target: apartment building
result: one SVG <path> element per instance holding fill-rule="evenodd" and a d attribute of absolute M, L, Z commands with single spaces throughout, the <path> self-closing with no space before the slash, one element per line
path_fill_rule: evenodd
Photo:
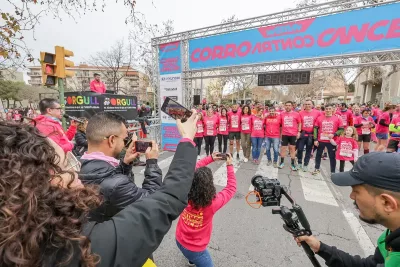
<path fill-rule="evenodd" d="M 72 91 L 90 91 L 90 83 L 94 78 L 94 73 L 99 73 L 108 90 L 116 90 L 115 82 L 113 82 L 113 72 L 109 69 L 104 67 L 92 66 L 82 63 L 77 66 L 68 69 L 74 72 L 76 74 L 72 77 L 68 77 L 65 82 L 65 89 Z M 145 74 L 134 69 L 129 66 L 125 65 L 118 70 L 117 78 L 120 79 L 118 83 L 118 94 L 136 95 L 140 101 L 146 101 L 153 98 L 150 94 L 147 89 L 149 86 L 149 80 Z M 30 66 L 27 74 L 30 78 L 28 81 L 29 84 L 38 86 L 42 84 L 41 75 L 41 66 Z"/>
<path fill-rule="evenodd" d="M 24 82 L 23 75 L 23 73 L 16 70 L 17 69 L 12 68 L 8 69 L 0 70 L 0 80 L 14 81 L 17 82 Z"/>

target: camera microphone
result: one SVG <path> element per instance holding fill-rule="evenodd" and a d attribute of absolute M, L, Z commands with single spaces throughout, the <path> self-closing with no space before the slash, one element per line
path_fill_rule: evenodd
<path fill-rule="evenodd" d="M 62 116 L 67 119 L 77 121 L 75 122 L 82 123 L 83 125 L 84 121 L 76 117 L 65 114 Z"/>

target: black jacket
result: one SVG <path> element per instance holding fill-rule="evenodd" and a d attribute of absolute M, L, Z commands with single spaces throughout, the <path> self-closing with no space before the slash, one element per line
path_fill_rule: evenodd
<path fill-rule="evenodd" d="M 100 185 L 101 194 L 104 196 L 103 204 L 97 209 L 91 212 L 90 217 L 90 221 L 102 222 L 108 220 L 113 216 L 130 204 L 140 199 L 153 193 L 161 187 L 162 183 L 162 172 L 157 163 L 157 159 L 150 159 L 146 161 L 145 176 L 142 186 L 142 188 L 137 187 L 134 181 L 134 177 L 132 173 L 132 164 L 128 165 L 125 164 L 121 161 L 120 165 L 115 168 L 106 161 L 98 160 L 81 160 L 81 168 L 79 176 L 83 184 L 95 184 Z"/>
<path fill-rule="evenodd" d="M 74 151 L 75 155 L 81 156 L 82 155 L 86 152 L 88 148 L 88 144 L 86 136 L 86 133 L 83 132 L 78 130 L 75 135 L 75 142 Z"/>
<path fill-rule="evenodd" d="M 317 254 L 322 257 L 325 261 L 326 265 L 330 267 L 383 267 L 385 264 L 385 259 L 377 246 L 374 255 L 364 258 L 357 255 L 353 256 L 334 247 L 329 246 L 321 242 L 320 250 Z M 384 240 L 386 247 L 396 252 L 400 252 L 400 229 L 399 229 L 389 234 L 389 232 L 386 233 L 386 237 Z"/>
<path fill-rule="evenodd" d="M 195 147 L 190 142 L 183 142 L 178 145 L 174 158 L 165 177 L 162 187 L 157 192 L 130 205 L 116 215 L 108 221 L 96 224 L 91 231 L 90 236 L 92 252 L 100 256 L 101 260 L 99 266 L 109 267 L 114 266 L 120 266 L 141 267 L 149 257 L 159 246 L 164 236 L 169 230 L 173 221 L 177 218 L 187 205 L 188 195 L 193 179 L 196 162 L 197 152 Z"/>

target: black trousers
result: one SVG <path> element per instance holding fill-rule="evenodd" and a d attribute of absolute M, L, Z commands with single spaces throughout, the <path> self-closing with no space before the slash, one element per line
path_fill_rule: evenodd
<path fill-rule="evenodd" d="M 198 154 L 199 156 L 201 152 L 202 140 L 203 142 L 203 137 L 195 137 L 193 141 L 195 142 L 198 152 Z"/>
<path fill-rule="evenodd" d="M 301 165 L 303 161 L 303 152 L 304 148 L 306 148 L 305 153 L 304 162 L 304 166 L 308 166 L 311 156 L 313 145 L 314 140 L 313 140 L 312 136 L 303 136 L 298 139 L 296 144 L 297 146 L 297 152 L 298 164 L 300 164 Z"/>
<path fill-rule="evenodd" d="M 332 145 L 331 143 L 319 142 L 319 144 L 317 148 L 317 152 L 315 160 L 315 169 L 320 169 L 320 166 L 323 152 L 324 152 L 325 147 L 327 148 L 330 162 L 331 173 L 335 173 L 336 163 L 336 154 L 335 156 L 336 150 L 336 146 Z"/>
<path fill-rule="evenodd" d="M 227 149 L 227 147 L 228 135 L 224 135 L 218 134 L 217 136 L 218 140 L 218 144 L 219 152 L 222 153 L 226 153 Z M 222 140 L 223 142 L 223 150 L 222 147 Z"/>
<path fill-rule="evenodd" d="M 214 151 L 214 145 L 216 138 L 216 136 L 204 136 L 205 144 L 205 148 L 206 154 L 207 156 L 213 153 Z"/>
<path fill-rule="evenodd" d="M 344 172 L 345 162 L 344 160 L 340 160 L 340 164 L 339 168 L 340 172 Z M 354 167 L 354 160 L 351 160 L 350 162 Z"/>

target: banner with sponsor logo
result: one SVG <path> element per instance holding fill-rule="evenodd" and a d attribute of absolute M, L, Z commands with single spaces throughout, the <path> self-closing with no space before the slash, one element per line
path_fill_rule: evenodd
<path fill-rule="evenodd" d="M 138 114 L 137 109 L 137 97 L 135 96 L 120 95 L 108 94 L 99 94 L 91 92 L 65 92 L 65 111 L 67 115 L 78 117 L 84 117 L 89 118 L 95 114 L 99 112 L 105 111 L 112 112 L 118 114 L 122 116 L 130 123 L 137 118 Z"/>
<path fill-rule="evenodd" d="M 212 68 L 246 64 L 265 63 L 277 61 L 302 59 L 329 56 L 396 49 L 400 49 L 400 3 L 386 5 L 313 18 L 295 21 L 281 24 L 266 26 L 258 28 L 191 40 L 189 44 L 190 60 L 189 65 L 190 69 Z"/>
<path fill-rule="evenodd" d="M 167 96 L 179 103 L 183 103 L 182 92 L 181 58 L 181 49 L 180 42 L 172 42 L 174 43 L 163 44 L 159 46 L 159 60 L 160 82 L 160 95 L 161 105 Z M 176 125 L 176 121 L 161 111 L 161 123 L 162 145 L 162 150 L 175 151 L 178 144 L 181 138 Z"/>

